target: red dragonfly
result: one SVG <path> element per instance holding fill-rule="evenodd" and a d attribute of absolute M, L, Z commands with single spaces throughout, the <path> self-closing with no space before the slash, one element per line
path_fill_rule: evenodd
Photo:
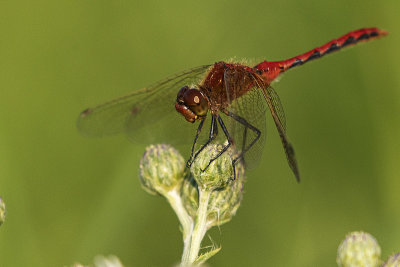
<path fill-rule="evenodd" d="M 300 177 L 293 147 L 288 140 L 286 133 L 286 121 L 284 111 L 278 96 L 271 84 L 279 75 L 290 69 L 333 52 L 360 42 L 367 41 L 384 36 L 388 32 L 375 28 L 364 28 L 349 33 L 300 55 L 286 60 L 270 62 L 264 61 L 252 67 L 237 63 L 218 62 L 212 65 L 205 65 L 184 71 L 152 85 L 127 95 L 83 111 L 78 120 L 78 127 L 80 131 L 89 136 L 102 136 L 122 132 L 126 132 L 131 140 L 148 143 L 161 142 L 175 143 L 186 143 L 190 137 L 192 145 L 188 166 L 210 142 L 219 142 L 225 144 L 217 156 L 210 160 L 210 163 L 232 146 L 236 147 L 240 151 L 237 157 L 232 160 L 233 167 L 238 160 L 244 160 L 247 167 L 256 164 L 260 157 L 265 141 L 265 112 L 268 107 L 280 136 L 289 165 L 298 181 Z M 193 134 L 188 134 L 188 131 L 194 131 L 190 123 L 199 122 L 193 142 Z M 212 121 L 208 124 L 204 124 L 209 113 Z M 180 119 L 172 106 L 187 120 Z M 224 135 L 218 134 L 219 126 Z"/>

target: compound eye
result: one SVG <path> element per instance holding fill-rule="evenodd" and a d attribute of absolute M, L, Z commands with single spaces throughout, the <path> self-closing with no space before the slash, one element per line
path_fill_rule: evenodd
<path fill-rule="evenodd" d="M 199 90 L 195 89 L 190 89 L 184 93 L 184 100 L 187 106 L 193 106 L 200 105 L 203 100 L 204 102 L 204 98 L 202 94 Z"/>
<path fill-rule="evenodd" d="M 188 89 L 184 94 L 184 99 L 185 105 L 186 105 L 197 115 L 202 116 L 206 114 L 207 113 L 208 105 L 207 101 L 204 96 L 199 90 L 195 89 Z"/>
<path fill-rule="evenodd" d="M 185 93 L 189 90 L 189 87 L 187 86 L 183 86 L 185 87 L 182 87 L 179 91 L 177 95 L 177 102 L 181 103 L 179 104 L 184 104 L 185 100 L 184 98 L 186 97 L 184 97 Z"/>

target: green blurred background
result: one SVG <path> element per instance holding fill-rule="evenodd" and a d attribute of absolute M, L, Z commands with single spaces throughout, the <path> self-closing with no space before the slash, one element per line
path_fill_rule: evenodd
<path fill-rule="evenodd" d="M 38 0 L 34 1 L 0 1 L 0 194 L 6 202 L 8 211 L 6 221 L 0 228 L 0 266 L 64 266 L 75 262 L 90 263 L 96 254 L 116 254 L 126 266 L 170 266 L 180 260 L 182 241 L 175 215 L 163 199 L 149 195 L 142 190 L 138 178 L 138 163 L 146 147 L 130 143 L 123 135 L 100 139 L 89 139 L 81 136 L 75 128 L 77 116 L 85 108 L 145 86 L 177 71 L 234 57 L 238 59 L 279 60 L 294 56 L 357 28 L 376 26 L 388 30 L 391 34 L 385 38 L 338 53 L 288 72 L 275 87 L 284 105 L 288 123 L 288 135 L 295 147 L 303 182 L 297 184 L 288 166 L 272 118 L 268 116 L 268 137 L 260 166 L 248 175 L 244 199 L 236 217 L 229 223 L 212 233 L 212 237 L 222 245 L 222 251 L 208 262 L 213 266 L 334 266 L 337 246 L 349 231 L 358 230 L 368 231 L 378 239 L 385 256 L 400 250 L 400 62 L 400 4 L 399 0 L 367 1 L 350 0 L 327 1 L 312 0 L 296 1 L 116 1 Z"/>

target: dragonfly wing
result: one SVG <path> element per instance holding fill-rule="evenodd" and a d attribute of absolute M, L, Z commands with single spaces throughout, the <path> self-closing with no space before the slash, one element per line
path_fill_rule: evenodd
<path fill-rule="evenodd" d="M 279 97 L 275 90 L 270 86 L 268 86 L 267 89 L 267 91 L 270 96 L 271 103 L 276 113 L 277 118 L 279 121 L 285 132 L 286 130 L 286 118 L 283 107 L 282 105 Z"/>
<path fill-rule="evenodd" d="M 243 156 L 245 164 L 247 169 L 251 169 L 257 166 L 261 157 L 266 137 L 266 120 L 265 116 L 266 106 L 262 93 L 257 89 L 256 82 L 252 73 L 242 69 L 238 70 L 234 69 L 227 69 L 224 76 L 226 90 L 231 103 L 226 110 L 235 114 L 246 120 L 246 122 L 260 131 L 261 135 L 259 138 Z M 249 146 L 257 137 L 257 133 L 243 124 L 226 115 L 221 115 L 225 123 L 237 149 L 243 151 L 245 147 Z M 241 94 L 242 90 L 246 90 L 246 94 Z"/>
<path fill-rule="evenodd" d="M 208 64 L 179 73 L 152 85 L 127 95 L 86 110 L 82 112 L 78 119 L 77 126 L 80 131 L 85 135 L 92 136 L 106 136 L 122 132 L 126 132 L 128 136 L 132 141 L 141 143 L 160 142 L 181 143 L 185 141 L 182 137 L 193 139 L 193 135 L 178 134 L 181 132 L 193 130 L 193 125 L 187 122 L 174 109 L 177 91 L 185 85 L 197 85 L 209 68 Z"/>
<path fill-rule="evenodd" d="M 261 87 L 265 100 L 266 100 L 271 113 L 278 131 L 284 148 L 285 152 L 289 165 L 293 172 L 297 180 L 300 181 L 300 176 L 294 151 L 293 147 L 288 140 L 286 135 L 286 131 L 283 108 L 278 96 L 274 90 L 271 86 Z"/>

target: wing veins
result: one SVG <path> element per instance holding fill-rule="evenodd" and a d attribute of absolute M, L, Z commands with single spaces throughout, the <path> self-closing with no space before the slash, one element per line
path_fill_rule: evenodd
<path fill-rule="evenodd" d="M 265 88 L 261 88 L 264 95 L 265 99 L 266 100 L 277 129 L 280 136 L 281 140 L 287 159 L 288 163 L 294 174 L 298 182 L 300 181 L 300 176 L 298 168 L 294 150 L 286 135 L 286 131 L 284 126 L 283 126 L 279 117 L 276 109 L 274 105 L 274 102 L 269 93 L 268 94 L 269 90 Z"/>
<path fill-rule="evenodd" d="M 95 112 L 100 112 L 117 104 L 129 102 L 131 98 L 139 95 L 149 93 L 156 89 L 156 92 L 160 91 L 163 87 L 171 81 L 183 76 L 183 78 L 175 81 L 171 86 L 179 83 L 187 79 L 192 78 L 184 75 L 193 72 L 198 73 L 194 71 L 203 70 L 211 65 L 205 65 L 198 67 L 189 69 L 176 75 L 173 75 L 165 79 L 155 83 L 147 87 L 136 90 L 128 94 L 103 103 L 93 107 L 87 109 L 80 114 L 82 118 Z"/>

